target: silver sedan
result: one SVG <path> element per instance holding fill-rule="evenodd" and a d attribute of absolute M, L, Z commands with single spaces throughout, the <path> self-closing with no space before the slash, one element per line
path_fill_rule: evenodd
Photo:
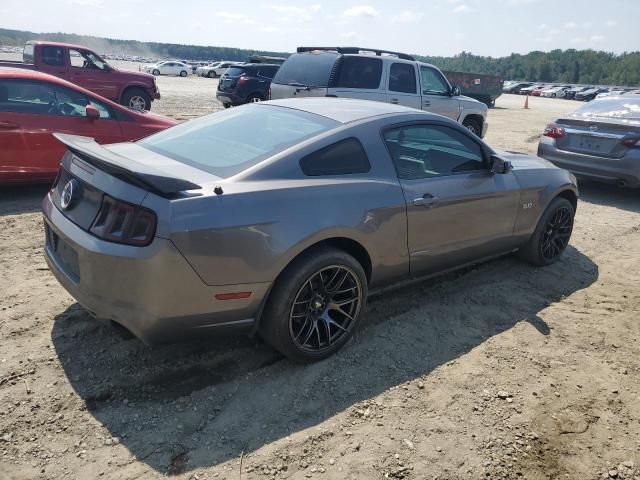
<path fill-rule="evenodd" d="M 622 187 L 640 187 L 640 99 L 633 95 L 621 95 L 604 97 L 593 100 L 566 117 L 560 118 L 548 124 L 540 138 L 538 149 L 538 155 L 561 167 L 571 171 L 578 176 L 617 184 Z"/>
<path fill-rule="evenodd" d="M 88 138 L 57 135 L 68 148 L 58 179 L 43 203 L 46 233 L 45 256 L 56 278 L 91 314 L 120 323 L 147 343 L 181 337 L 228 331 L 259 332 L 267 342 L 295 361 L 315 361 L 334 353 L 346 343 L 362 318 L 368 292 L 399 282 L 423 277 L 516 251 L 535 266 L 555 263 L 569 243 L 577 201 L 575 177 L 537 157 L 494 150 L 452 119 L 392 104 L 346 99 L 287 99 L 243 106 L 189 121 L 137 142 L 103 146 Z"/>

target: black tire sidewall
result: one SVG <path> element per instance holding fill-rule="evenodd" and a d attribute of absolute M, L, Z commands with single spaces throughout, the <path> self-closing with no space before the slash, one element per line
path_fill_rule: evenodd
<path fill-rule="evenodd" d="M 472 126 L 474 128 L 475 132 L 471 132 L 476 136 L 480 137 L 482 128 L 480 124 L 476 119 L 470 118 L 471 119 L 466 119 L 463 121 L 463 125 L 466 129 L 468 126 Z"/>
<path fill-rule="evenodd" d="M 187 72 L 184 70 L 182 70 L 179 75 L 182 77 L 184 77 L 188 76 L 188 72 Z"/>
<path fill-rule="evenodd" d="M 307 363 L 321 360 L 330 356 L 336 352 L 346 344 L 359 325 L 365 308 L 368 290 L 366 275 L 360 263 L 352 256 L 341 250 L 327 247 L 315 249 L 303 254 L 292 262 L 282 273 L 277 280 L 270 294 L 261 319 L 259 329 L 261 335 L 267 343 L 293 361 Z M 348 328 L 347 332 L 330 348 L 322 352 L 315 353 L 302 350 L 296 346 L 290 334 L 289 325 L 289 314 L 294 298 L 305 281 L 317 271 L 331 265 L 344 265 L 353 271 L 358 277 L 362 290 L 362 301 L 358 315 Z"/>
<path fill-rule="evenodd" d="M 160 71 L 156 69 L 152 71 L 152 73 L 154 76 L 158 76 L 160 75 Z"/>

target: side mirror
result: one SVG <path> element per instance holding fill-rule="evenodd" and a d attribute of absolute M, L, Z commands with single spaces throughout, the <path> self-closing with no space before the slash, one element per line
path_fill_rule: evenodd
<path fill-rule="evenodd" d="M 497 155 L 492 155 L 490 161 L 490 169 L 492 173 L 499 174 L 504 174 L 509 173 L 512 169 L 512 165 L 510 161 L 503 159 Z"/>
<path fill-rule="evenodd" d="M 92 121 L 97 120 L 100 118 L 100 114 L 97 108 L 90 104 L 86 106 L 85 114 L 87 119 L 92 120 Z"/>
<path fill-rule="evenodd" d="M 451 95 L 453 96 L 457 96 L 461 95 L 461 91 L 459 87 L 459 86 L 456 85 L 452 87 L 451 91 Z"/>

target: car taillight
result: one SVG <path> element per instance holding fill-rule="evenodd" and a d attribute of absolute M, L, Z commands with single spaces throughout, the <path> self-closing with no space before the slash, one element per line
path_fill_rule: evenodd
<path fill-rule="evenodd" d="M 621 140 L 621 143 L 625 146 L 629 148 L 640 148 L 640 135 L 633 135 L 625 137 Z"/>
<path fill-rule="evenodd" d="M 104 240 L 135 246 L 146 246 L 152 241 L 156 228 L 157 218 L 154 212 L 148 209 L 115 199 L 104 194 L 101 207 L 90 229 L 91 233 Z"/>
<path fill-rule="evenodd" d="M 248 78 L 243 75 L 238 78 L 237 85 L 239 85 L 239 86 L 243 84 L 250 79 Z"/>
<path fill-rule="evenodd" d="M 566 136 L 566 131 L 555 123 L 551 122 L 545 128 L 543 134 L 544 136 L 556 139 L 561 138 Z"/>

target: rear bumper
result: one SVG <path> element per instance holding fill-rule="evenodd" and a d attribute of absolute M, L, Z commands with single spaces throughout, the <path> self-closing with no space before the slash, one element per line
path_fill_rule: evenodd
<path fill-rule="evenodd" d="M 617 159 L 598 157 L 556 149 L 554 139 L 541 137 L 537 154 L 559 167 L 569 170 L 578 177 L 588 178 L 609 183 L 624 182 L 625 186 L 632 187 L 640 187 L 640 158 L 628 158 L 627 156 Z"/>
<path fill-rule="evenodd" d="M 245 103 L 245 101 L 242 97 L 238 96 L 231 92 L 225 92 L 217 90 L 216 93 L 216 98 L 222 103 L 227 103 L 235 105 Z"/>
<path fill-rule="evenodd" d="M 157 238 L 147 247 L 132 247 L 103 241 L 86 232 L 71 222 L 55 207 L 48 195 L 43 202 L 44 219 L 48 233 L 45 248 L 45 258 L 52 272 L 65 289 L 85 308 L 96 317 L 115 321 L 128 329 L 147 344 L 159 343 L 197 335 L 249 331 L 269 288 L 269 283 L 211 286 L 206 286 L 170 240 Z M 71 248 L 77 261 L 65 263 L 49 239 L 55 237 Z M 251 291 L 249 299 L 216 300 L 215 294 Z"/>

